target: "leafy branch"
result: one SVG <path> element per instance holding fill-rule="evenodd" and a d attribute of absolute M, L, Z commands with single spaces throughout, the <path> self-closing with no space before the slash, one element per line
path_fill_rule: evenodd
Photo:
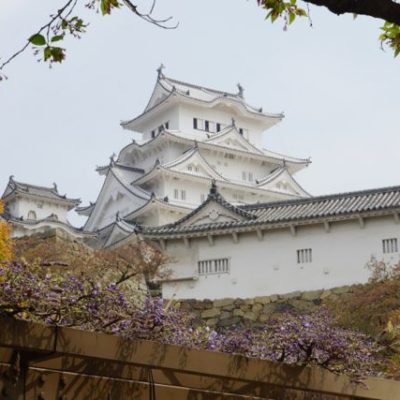
<path fill-rule="evenodd" d="M 385 22 L 381 28 L 382 32 L 379 38 L 382 48 L 386 45 L 393 50 L 396 58 L 400 53 L 400 3 L 394 0 L 303 0 L 304 3 L 320 6 L 325 6 L 328 10 L 337 15 L 348 13 L 355 16 L 364 15 L 384 20 Z M 284 30 L 299 16 L 310 16 L 303 8 L 298 6 L 298 0 L 292 0 L 288 1 L 280 0 L 257 0 L 257 4 L 268 12 L 266 18 L 273 22 L 279 18 L 284 18 Z"/>
<path fill-rule="evenodd" d="M 0 64 L 0 81 L 7 78 L 2 72 L 7 65 L 31 46 L 34 51 L 34 55 L 38 57 L 38 61 L 46 61 L 50 66 L 54 63 L 60 63 L 64 61 L 66 56 L 66 49 L 60 46 L 60 42 L 68 35 L 78 39 L 85 32 L 88 25 L 77 15 L 72 15 L 80 0 L 67 0 L 64 5 L 53 14 L 50 15 L 50 19 L 46 24 L 39 28 L 37 32 L 30 36 L 21 48 Z M 86 0 L 85 7 L 93 10 L 100 11 L 102 15 L 107 15 L 111 14 L 113 10 L 124 6 L 138 17 L 160 28 L 167 29 L 175 29 L 179 24 L 170 25 L 171 17 L 160 19 L 154 18 L 153 14 L 156 4 L 156 0 L 153 1 L 148 12 L 144 12 L 140 11 L 137 5 L 133 4 L 131 0 Z"/>

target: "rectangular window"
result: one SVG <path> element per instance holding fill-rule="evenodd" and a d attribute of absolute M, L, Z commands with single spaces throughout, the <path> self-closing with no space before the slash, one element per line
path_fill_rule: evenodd
<path fill-rule="evenodd" d="M 165 129 L 169 129 L 169 121 L 168 121 L 167 122 L 166 121 L 164 125 Z"/>
<path fill-rule="evenodd" d="M 247 175 L 245 171 L 242 171 L 242 180 L 246 181 L 247 179 Z"/>
<path fill-rule="evenodd" d="M 222 131 L 221 130 L 221 124 L 220 123 L 216 123 L 216 132 Z"/>
<path fill-rule="evenodd" d="M 179 198 L 179 193 L 178 189 L 174 189 L 174 198 L 177 199 Z"/>
<path fill-rule="evenodd" d="M 194 129 L 198 129 L 198 122 L 197 118 L 193 118 L 193 127 Z"/>
<path fill-rule="evenodd" d="M 182 200 L 186 200 L 186 191 L 185 190 L 181 190 L 181 198 Z"/>
<path fill-rule="evenodd" d="M 297 263 L 300 264 L 307 263 L 311 263 L 312 261 L 312 249 L 310 248 L 306 249 L 301 249 L 297 250 Z"/>
<path fill-rule="evenodd" d="M 151 133 L 151 138 L 155 138 L 155 130 L 152 130 Z"/>
<path fill-rule="evenodd" d="M 248 180 L 251 182 L 253 182 L 253 173 L 252 172 L 248 172 Z"/>
<path fill-rule="evenodd" d="M 214 274 L 229 273 L 229 259 L 227 258 L 223 258 L 219 259 L 205 260 L 198 261 L 198 271 L 199 275 L 207 275 Z"/>
<path fill-rule="evenodd" d="M 164 126 L 162 125 L 161 124 L 158 128 L 158 133 L 160 133 L 164 130 Z"/>
<path fill-rule="evenodd" d="M 215 123 L 211 121 L 208 121 L 208 124 L 209 132 L 213 133 L 217 132 L 216 131 Z"/>
<path fill-rule="evenodd" d="M 242 136 L 243 134 L 243 128 L 239 128 L 239 132 Z"/>
<path fill-rule="evenodd" d="M 385 254 L 392 253 L 397 253 L 398 251 L 398 242 L 397 238 L 389 238 L 391 239 L 386 239 L 382 240 L 383 253 Z"/>
<path fill-rule="evenodd" d="M 206 120 L 204 122 L 204 130 L 208 132 L 209 132 L 209 122 L 210 121 Z"/>

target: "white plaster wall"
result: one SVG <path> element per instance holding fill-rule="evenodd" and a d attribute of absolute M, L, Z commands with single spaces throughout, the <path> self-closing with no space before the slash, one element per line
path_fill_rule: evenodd
<path fill-rule="evenodd" d="M 248 158 L 234 156 L 235 159 L 227 158 L 223 152 L 217 154 L 202 150 L 202 154 L 218 173 L 232 181 L 240 184 L 251 185 L 255 185 L 255 180 L 264 178 L 270 173 L 272 169 L 277 167 L 277 165 L 273 166 L 271 164 L 267 166 L 263 165 L 261 161 L 256 160 L 252 160 Z M 249 181 L 248 174 L 250 171 L 253 175 L 253 181 Z M 246 172 L 246 180 L 243 181 L 242 172 Z"/>
<path fill-rule="evenodd" d="M 29 211 L 34 211 L 38 220 L 46 218 L 53 214 L 57 215 L 59 221 L 63 222 L 67 222 L 67 218 L 68 208 L 64 206 L 54 203 L 48 201 L 36 200 L 25 198 L 18 198 L 13 201 L 12 207 L 9 207 L 11 213 L 13 217 L 18 218 L 22 218 L 27 221 Z"/>
<path fill-rule="evenodd" d="M 167 253 L 172 256 L 184 254 L 185 258 L 176 257 L 177 261 L 169 265 L 173 273 L 172 277 L 182 277 L 195 276 L 198 280 L 188 280 L 177 282 L 166 282 L 162 284 L 163 297 L 168 298 L 174 297 L 179 298 L 213 299 L 231 297 L 245 298 L 275 294 L 281 294 L 299 290 L 310 290 L 327 288 L 349 284 L 366 282 L 370 274 L 365 266 L 371 256 L 394 263 L 399 260 L 399 253 L 382 256 L 382 238 L 397 238 L 400 242 L 400 225 L 395 223 L 392 217 L 379 217 L 366 220 L 365 228 L 360 228 L 358 221 L 332 223 L 330 232 L 325 232 L 322 224 L 298 228 L 294 237 L 288 229 L 268 231 L 261 242 L 254 233 L 240 234 L 238 244 L 229 236 L 215 238 L 215 243 L 212 247 L 206 239 L 192 239 L 190 249 L 184 246 L 183 240 L 167 242 Z M 230 274 L 197 276 L 197 260 L 230 257 Z M 308 264 L 297 264 L 297 249 L 312 248 L 313 262 Z"/>
<path fill-rule="evenodd" d="M 135 167 L 143 169 L 146 173 L 153 168 L 158 158 L 161 164 L 169 162 L 175 160 L 180 157 L 187 148 L 183 145 L 176 143 L 171 142 L 157 150 L 151 151 L 145 153 L 140 157 L 132 157 L 126 161 L 130 163 Z"/>
<path fill-rule="evenodd" d="M 229 108 L 220 104 L 212 108 L 194 106 L 181 103 L 180 108 L 179 129 L 183 132 L 188 132 L 191 136 L 195 135 L 198 136 L 199 140 L 205 140 L 207 137 L 207 132 L 197 130 L 193 128 L 193 117 L 220 123 L 226 125 L 231 125 L 233 117 L 235 119 L 235 123 L 238 128 L 243 128 L 248 130 L 248 134 L 243 136 L 257 146 L 262 147 L 262 134 L 264 129 L 259 123 L 248 118 L 245 118 L 239 114 L 236 108 Z"/>
<path fill-rule="evenodd" d="M 189 178 L 187 179 L 182 179 L 166 177 L 165 181 L 153 182 L 149 185 L 143 185 L 142 187 L 149 191 L 157 194 L 157 196 L 162 198 L 168 196 L 170 202 L 177 205 L 192 208 L 199 206 L 202 202 L 202 194 L 204 199 L 206 199 L 210 190 L 211 183 L 211 179 L 205 179 L 201 181 L 194 181 Z M 219 187 L 219 191 L 224 198 L 229 202 L 236 205 L 241 204 L 272 201 L 278 199 L 282 199 L 282 196 L 273 196 L 267 192 L 259 194 L 253 193 L 250 188 L 243 188 L 234 189 Z M 181 190 L 185 190 L 186 194 L 184 201 L 181 197 Z M 177 188 L 179 192 L 179 198 L 175 199 L 174 192 Z"/>
<path fill-rule="evenodd" d="M 173 106 L 167 110 L 153 115 L 151 121 L 143 126 L 141 130 L 143 133 L 142 139 L 147 140 L 151 138 L 151 131 L 154 130 L 158 133 L 158 127 L 168 121 L 169 123 L 169 129 L 173 130 L 178 129 L 179 123 L 179 106 Z"/>

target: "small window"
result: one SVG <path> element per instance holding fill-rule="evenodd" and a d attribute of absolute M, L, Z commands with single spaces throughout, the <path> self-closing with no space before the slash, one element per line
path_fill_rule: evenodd
<path fill-rule="evenodd" d="M 208 120 L 205 120 L 204 123 L 204 130 L 208 132 L 209 132 L 209 128 L 210 124 Z"/>
<path fill-rule="evenodd" d="M 179 198 L 179 193 L 178 189 L 174 189 L 174 198 L 177 199 Z"/>
<path fill-rule="evenodd" d="M 181 190 L 181 198 L 182 200 L 186 200 L 186 191 L 185 190 Z"/>
<path fill-rule="evenodd" d="M 165 129 L 169 129 L 169 121 L 168 121 L 166 123 L 165 121 L 164 127 L 165 125 Z"/>
<path fill-rule="evenodd" d="M 248 172 L 248 180 L 251 182 L 253 182 L 253 173 L 252 172 Z"/>
<path fill-rule="evenodd" d="M 36 212 L 32 210 L 31 209 L 28 213 L 28 220 L 36 220 L 37 218 Z"/>
<path fill-rule="evenodd" d="M 245 171 L 242 171 L 242 180 L 246 181 L 247 179 L 247 175 Z"/>
<path fill-rule="evenodd" d="M 155 130 L 152 130 L 151 133 L 151 138 L 155 138 L 155 132 L 156 134 Z"/>
<path fill-rule="evenodd" d="M 193 127 L 194 129 L 198 129 L 198 122 L 197 118 L 193 118 Z"/>
<path fill-rule="evenodd" d="M 216 132 L 220 132 L 221 130 L 221 124 L 220 123 L 216 123 Z"/>
<path fill-rule="evenodd" d="M 243 134 L 243 128 L 239 128 L 239 132 L 242 136 Z"/>
<path fill-rule="evenodd" d="M 207 275 L 214 274 L 229 273 L 229 259 L 227 258 L 223 258 L 219 259 L 205 260 L 198 261 L 198 271 L 199 275 Z"/>
<path fill-rule="evenodd" d="M 385 254 L 392 253 L 397 253 L 398 251 L 398 242 L 397 238 L 389 238 L 391 239 L 386 239 L 382 240 L 383 253 Z"/>
<path fill-rule="evenodd" d="M 311 263 L 312 261 L 312 249 L 310 248 L 306 249 L 303 249 L 297 250 L 297 263 L 300 264 L 307 263 Z"/>

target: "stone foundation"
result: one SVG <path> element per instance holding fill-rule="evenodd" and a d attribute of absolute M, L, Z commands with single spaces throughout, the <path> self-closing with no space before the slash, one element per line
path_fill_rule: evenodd
<path fill-rule="evenodd" d="M 302 313 L 308 313 L 314 311 L 323 304 L 344 296 L 350 294 L 352 290 L 352 286 L 344 286 L 326 290 L 322 290 L 303 292 L 296 292 L 280 295 L 274 295 L 262 297 L 257 297 L 249 299 L 238 299 L 231 298 L 215 300 L 196 300 L 192 299 L 182 300 L 174 302 L 175 307 L 190 312 L 195 315 L 197 320 L 206 322 L 208 326 L 215 328 L 227 328 L 235 326 L 260 326 L 275 315 L 288 311 Z"/>

